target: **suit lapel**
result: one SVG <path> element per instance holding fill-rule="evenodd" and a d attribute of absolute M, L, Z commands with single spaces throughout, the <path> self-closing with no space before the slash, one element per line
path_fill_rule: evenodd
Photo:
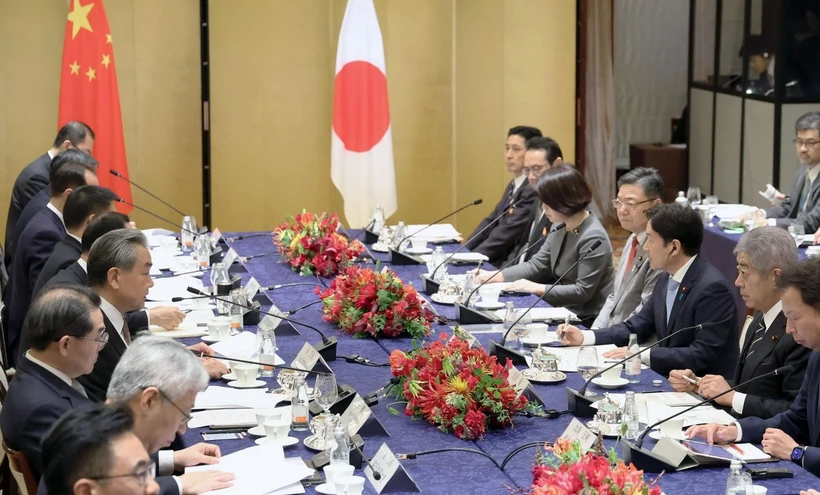
<path fill-rule="evenodd" d="M 19 369 L 30 374 L 45 383 L 57 393 L 64 398 L 70 401 L 73 407 L 78 407 L 88 402 L 88 398 L 84 397 L 76 390 L 67 384 L 61 379 L 52 373 L 26 358 L 27 357 L 23 357 L 18 365 Z"/>
<path fill-rule="evenodd" d="M 69 269 L 76 275 L 78 279 L 83 285 L 87 285 L 88 281 L 87 274 L 77 262 L 76 262 L 69 266 Z"/>
<path fill-rule="evenodd" d="M 550 244 L 550 265 L 552 273 L 554 274 L 555 267 L 561 253 L 561 250 L 565 241 L 566 234 L 566 228 L 562 228 L 556 232 L 554 238 Z"/>
<path fill-rule="evenodd" d="M 82 251 L 82 246 L 80 242 L 79 242 L 73 237 L 67 234 L 66 233 L 66 237 L 65 237 L 63 242 L 69 247 L 75 250 L 79 253 L 83 252 Z"/>
<path fill-rule="evenodd" d="M 66 231 L 63 222 L 50 208 L 46 207 L 45 210 L 47 215 L 63 235 L 66 235 Z"/>
<path fill-rule="evenodd" d="M 699 276 L 702 269 L 704 261 L 699 257 L 697 257 L 687 271 L 680 285 L 676 294 L 671 314 L 668 321 L 667 330 L 670 331 L 674 327 L 675 319 L 689 292 Z"/>
<path fill-rule="evenodd" d="M 119 333 L 105 314 L 103 312 L 105 327 L 109 336 L 109 340 L 108 345 L 112 346 L 113 350 L 114 348 L 120 356 L 125 353 L 127 347 L 125 343 Z"/>
<path fill-rule="evenodd" d="M 743 380 L 743 372 L 747 369 L 752 369 L 744 363 L 744 358 L 747 354 L 753 338 L 756 329 L 763 317 L 763 313 L 759 310 L 753 318 L 748 327 L 735 371 L 734 376 L 737 383 Z"/>
<path fill-rule="evenodd" d="M 781 311 L 772 323 L 772 327 L 766 330 L 762 339 L 755 346 L 754 352 L 748 357 L 743 366 L 743 379 L 749 379 L 746 377 L 751 377 L 754 371 L 758 366 L 775 348 L 782 338 L 785 332 L 786 319 Z M 751 332 L 747 332 L 747 341 L 749 341 Z M 746 345 L 744 351 L 748 352 L 748 348 Z"/>
<path fill-rule="evenodd" d="M 540 201 L 536 203 L 538 207 L 536 215 L 534 219 L 536 221 L 534 229 L 530 232 L 529 240 L 529 244 L 531 245 L 538 241 L 542 236 L 545 236 L 545 230 L 547 229 L 549 220 L 547 218 L 543 213 L 540 208 L 541 204 Z"/>
<path fill-rule="evenodd" d="M 632 282 L 634 278 L 640 271 L 644 263 L 648 261 L 643 245 L 639 244 L 636 250 L 636 253 L 631 268 L 628 267 L 624 268 L 627 270 L 626 275 L 622 280 L 615 295 L 615 299 L 616 305 Z M 628 252 L 621 255 L 626 256 L 628 260 Z"/>
<path fill-rule="evenodd" d="M 806 178 L 807 170 L 807 166 L 801 166 L 798 176 L 795 181 L 795 190 L 796 196 L 792 198 L 791 205 L 792 207 L 789 213 L 789 217 L 796 216 L 797 213 L 799 213 L 800 199 Z M 809 195 L 810 195 L 811 190 L 807 196 L 807 201 Z"/>

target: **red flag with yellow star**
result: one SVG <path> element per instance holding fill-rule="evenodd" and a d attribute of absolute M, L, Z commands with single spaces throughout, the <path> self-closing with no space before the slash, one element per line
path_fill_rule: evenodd
<path fill-rule="evenodd" d="M 129 182 L 112 175 L 109 171 L 114 170 L 128 177 L 120 104 L 113 52 L 113 41 L 102 0 L 72 0 L 69 10 L 64 45 L 61 74 L 59 113 L 59 127 L 72 120 L 82 121 L 91 127 L 96 136 L 93 147 L 93 154 L 99 163 L 98 178 L 101 185 L 109 188 L 125 201 L 132 202 L 131 191 Z"/>

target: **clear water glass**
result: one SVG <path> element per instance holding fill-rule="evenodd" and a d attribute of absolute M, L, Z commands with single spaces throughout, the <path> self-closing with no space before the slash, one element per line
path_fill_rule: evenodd
<path fill-rule="evenodd" d="M 592 346 L 587 346 L 579 348 L 577 360 L 577 368 L 579 373 L 584 380 L 588 380 L 594 376 L 597 373 L 599 365 L 598 353 L 596 348 Z M 598 395 L 594 392 L 588 391 L 586 393 L 587 396 L 593 396 Z"/>
<path fill-rule="evenodd" d="M 315 399 L 317 403 L 323 410 L 326 415 L 329 415 L 330 408 L 336 401 L 338 397 L 337 381 L 335 375 L 331 374 L 327 374 L 323 375 L 317 375 L 314 386 Z"/>
<path fill-rule="evenodd" d="M 687 199 L 691 207 L 697 206 L 701 204 L 701 192 L 699 187 L 694 186 L 688 188 L 687 193 Z"/>
<path fill-rule="evenodd" d="M 516 325 L 513 331 L 516 335 L 520 354 L 530 354 L 529 348 L 524 343 L 522 339 L 528 339 L 531 333 L 530 325 L 532 324 L 532 319 L 530 314 L 527 310 L 523 310 L 516 314 L 516 319 L 521 318 L 519 322 Z"/>

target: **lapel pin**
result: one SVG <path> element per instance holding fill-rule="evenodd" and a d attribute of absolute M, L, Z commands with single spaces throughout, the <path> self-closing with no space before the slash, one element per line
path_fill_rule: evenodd
<path fill-rule="evenodd" d="M 777 341 L 777 337 L 776 335 L 772 335 L 771 338 L 771 340 L 776 342 Z"/>

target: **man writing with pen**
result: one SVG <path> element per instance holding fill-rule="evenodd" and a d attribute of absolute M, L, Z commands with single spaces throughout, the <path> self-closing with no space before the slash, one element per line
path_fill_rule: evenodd
<path fill-rule="evenodd" d="M 776 283 L 783 270 L 789 269 L 797 263 L 798 255 L 794 240 L 785 230 L 775 227 L 762 227 L 744 234 L 734 251 L 737 261 L 738 276 L 735 282 L 746 305 L 757 310 L 740 344 L 740 355 L 735 369 L 733 382 L 728 381 L 721 376 L 708 374 L 699 379 L 690 369 L 674 370 L 670 373 L 669 381 L 675 391 L 696 392 L 706 398 L 711 398 L 729 389 L 732 384 L 739 383 L 786 365 L 792 365 L 793 371 L 783 376 L 773 375 L 755 381 L 739 389 L 716 398 L 715 403 L 730 409 L 733 414 L 739 417 L 753 416 L 763 418 L 769 418 L 788 409 L 799 392 L 806 370 L 810 350 L 798 344 L 792 335 L 786 333 L 786 321 Z"/>

